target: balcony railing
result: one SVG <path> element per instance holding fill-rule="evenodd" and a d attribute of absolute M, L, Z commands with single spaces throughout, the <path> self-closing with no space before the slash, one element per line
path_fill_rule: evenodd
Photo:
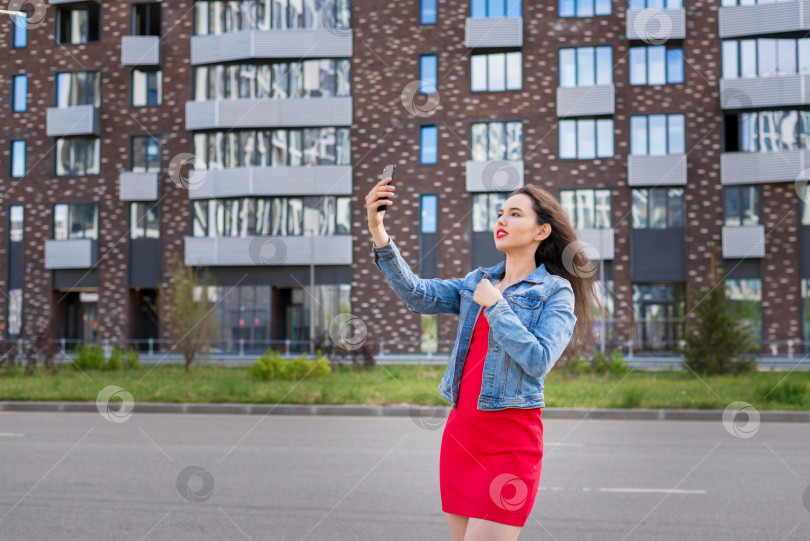
<path fill-rule="evenodd" d="M 189 199 L 205 199 L 227 197 L 252 196 L 317 195 L 325 193 L 332 195 L 352 195 L 352 180 L 351 165 L 320 165 L 314 166 L 236 167 L 219 170 L 193 170 L 189 180 Z"/>
<path fill-rule="evenodd" d="M 800 105 L 806 105 L 810 103 L 810 74 L 793 74 L 735 79 L 721 79 L 720 86 L 721 108 L 726 109 L 741 109 L 765 107 Z"/>
<path fill-rule="evenodd" d="M 58 240 L 48 239 L 45 245 L 45 269 L 88 269 L 93 267 L 97 261 L 97 241 L 89 239 L 80 239 Z"/>
<path fill-rule="evenodd" d="M 722 249 L 724 258 L 762 258 L 766 255 L 764 245 L 765 239 L 764 226 L 760 225 L 751 225 L 747 226 L 722 226 Z"/>
<path fill-rule="evenodd" d="M 721 184 L 725 185 L 795 181 L 806 168 L 810 166 L 810 150 L 789 150 L 776 152 L 731 152 L 721 154 Z"/>
<path fill-rule="evenodd" d="M 196 35 L 191 37 L 191 65 L 229 62 L 238 60 L 272 58 L 350 58 L 352 54 L 352 31 L 348 29 L 297 29 L 251 30 L 208 35 Z"/>
<path fill-rule="evenodd" d="M 156 66 L 160 64 L 160 38 L 157 36 L 123 36 L 121 46 L 121 61 L 123 65 L 134 66 Z"/>
<path fill-rule="evenodd" d="M 520 160 L 497 160 L 493 161 L 466 161 L 466 188 L 468 192 L 512 191 L 524 185 L 524 162 Z"/>
<path fill-rule="evenodd" d="M 92 105 L 79 105 L 59 108 L 55 107 L 47 109 L 46 128 L 46 134 L 50 137 L 70 136 L 81 135 L 100 135 L 100 117 L 99 108 Z"/>
<path fill-rule="evenodd" d="M 687 160 L 685 154 L 673 154 L 660 156 L 646 156 L 632 155 L 628 156 L 628 185 L 633 186 L 671 185 L 680 186 L 687 184 Z"/>
<path fill-rule="evenodd" d="M 628 9 L 626 17 L 626 38 L 632 40 L 642 40 L 659 44 L 668 39 L 684 39 L 686 35 L 685 26 L 685 9 L 681 8 L 675 9 L 660 9 L 650 8 L 648 9 Z"/>
<path fill-rule="evenodd" d="M 719 38 L 725 38 L 743 36 L 804 31 L 810 29 L 810 0 L 796 0 L 793 1 L 722 7 L 719 8 Z"/>
<path fill-rule="evenodd" d="M 601 85 L 599 86 L 577 87 L 557 87 L 557 117 L 569 117 L 614 114 L 615 108 L 614 85 Z"/>
<path fill-rule="evenodd" d="M 352 126 L 352 97 L 335 97 L 262 99 L 219 99 L 204 101 L 190 101 L 186 103 L 186 130 L 201 130 L 223 128 L 252 128 L 322 126 Z"/>
<path fill-rule="evenodd" d="M 523 43 L 523 17 L 477 18 L 471 18 L 467 17 L 465 27 L 465 46 L 470 48 L 481 47 L 521 47 Z"/>
<path fill-rule="evenodd" d="M 352 265 L 352 239 L 351 235 L 332 235 L 326 236 L 208 237 L 185 237 L 185 264 L 189 266 L 271 266 L 294 265 Z"/>
<path fill-rule="evenodd" d="M 119 179 L 119 199 L 122 201 L 153 201 L 158 199 L 158 172 L 133 172 L 125 171 L 120 174 Z"/>

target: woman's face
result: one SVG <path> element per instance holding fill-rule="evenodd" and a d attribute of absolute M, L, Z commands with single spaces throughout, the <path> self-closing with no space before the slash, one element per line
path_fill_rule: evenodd
<path fill-rule="evenodd" d="M 543 238 L 548 235 L 542 229 L 551 227 L 546 224 L 541 226 L 536 223 L 536 215 L 533 210 L 531 198 L 524 194 L 517 194 L 506 200 L 497 215 L 494 232 L 495 243 L 497 248 L 501 250 L 511 246 L 523 246 L 539 240 L 538 234 L 543 232 Z M 507 234 L 503 236 L 501 230 L 505 230 Z"/>

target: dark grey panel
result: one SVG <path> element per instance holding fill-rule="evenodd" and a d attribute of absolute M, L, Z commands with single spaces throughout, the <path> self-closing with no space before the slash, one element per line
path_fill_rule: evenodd
<path fill-rule="evenodd" d="M 310 268 L 306 266 L 277 266 L 273 267 L 209 267 L 208 270 L 220 286 L 228 286 L 237 284 L 242 285 L 304 286 L 308 286 L 310 282 Z M 315 266 L 314 279 L 316 285 L 331 284 L 350 284 L 352 280 L 352 270 L 350 265 L 336 265 L 334 266 Z"/>
<path fill-rule="evenodd" d="M 160 283 L 160 239 L 148 238 L 130 239 L 129 247 L 130 253 L 129 255 L 128 280 L 130 288 L 154 288 Z"/>
<path fill-rule="evenodd" d="M 23 288 L 23 276 L 24 272 L 23 257 L 24 248 L 23 247 L 23 242 L 19 241 L 15 242 L 9 242 L 9 253 L 8 260 L 9 264 L 8 283 L 8 288 L 10 289 Z"/>
<path fill-rule="evenodd" d="M 422 233 L 420 237 L 418 275 L 422 278 L 433 278 L 438 277 L 438 256 L 439 246 L 437 245 L 438 237 L 438 233 Z"/>
<path fill-rule="evenodd" d="M 632 282 L 686 281 L 685 231 L 683 227 L 664 229 L 631 229 L 630 241 L 631 269 L 631 278 Z"/>
<path fill-rule="evenodd" d="M 724 270 L 729 273 L 727 277 L 734 279 L 754 279 L 761 278 L 761 259 L 726 259 L 724 263 Z"/>
<path fill-rule="evenodd" d="M 805 226 L 801 225 L 799 229 L 800 257 L 800 278 L 810 278 L 810 226 Z"/>
<path fill-rule="evenodd" d="M 493 235 L 491 231 L 485 232 L 472 232 L 471 261 L 471 266 L 470 270 L 474 270 L 480 267 L 490 267 L 499 263 L 505 259 L 505 254 L 497 249 L 494 242 Z"/>
<path fill-rule="evenodd" d="M 53 271 L 53 290 L 88 288 L 98 288 L 98 269 L 58 269 Z"/>

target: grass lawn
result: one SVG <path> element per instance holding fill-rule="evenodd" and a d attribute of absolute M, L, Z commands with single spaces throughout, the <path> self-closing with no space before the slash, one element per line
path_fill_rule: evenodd
<path fill-rule="evenodd" d="M 66 366 L 60 366 L 56 375 L 48 376 L 38 367 L 36 376 L 27 376 L 21 367 L 0 370 L 0 400 L 21 401 L 95 401 L 100 390 L 109 385 L 117 385 L 130 392 L 136 402 L 284 403 L 293 404 L 425 404 L 427 395 L 439 397 L 437 388 L 445 367 L 393 366 L 378 366 L 372 371 L 355 370 L 348 367 L 337 367 L 325 378 L 299 381 L 260 381 L 252 379 L 246 367 L 195 366 L 188 375 L 182 366 L 160 366 L 118 371 L 76 371 Z M 722 409 L 735 400 L 748 402 L 758 409 L 778 409 L 793 410 L 810 409 L 810 372 L 793 372 L 778 386 L 774 387 L 787 372 L 756 372 L 740 376 L 697 377 L 688 371 L 645 372 L 636 370 L 624 376 L 570 377 L 554 369 L 546 378 L 544 391 L 546 405 L 550 407 L 654 408 Z"/>

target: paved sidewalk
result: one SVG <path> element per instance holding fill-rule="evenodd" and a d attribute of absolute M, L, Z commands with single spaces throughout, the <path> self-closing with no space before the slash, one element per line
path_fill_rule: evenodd
<path fill-rule="evenodd" d="M 331 405 L 196 403 L 158 403 L 136 402 L 133 410 L 140 413 L 228 414 L 249 415 L 314 415 L 416 417 L 425 417 L 428 410 L 439 416 L 446 416 L 450 410 L 448 406 L 402 405 L 383 406 L 379 405 Z M 544 407 L 543 418 L 570 419 L 665 420 L 685 420 L 722 421 L 724 410 L 663 409 L 562 408 Z M 98 412 L 96 402 L 34 401 L 26 402 L 0 401 L 0 411 L 57 412 Z M 758 410 L 761 422 L 810 422 L 810 410 Z"/>

